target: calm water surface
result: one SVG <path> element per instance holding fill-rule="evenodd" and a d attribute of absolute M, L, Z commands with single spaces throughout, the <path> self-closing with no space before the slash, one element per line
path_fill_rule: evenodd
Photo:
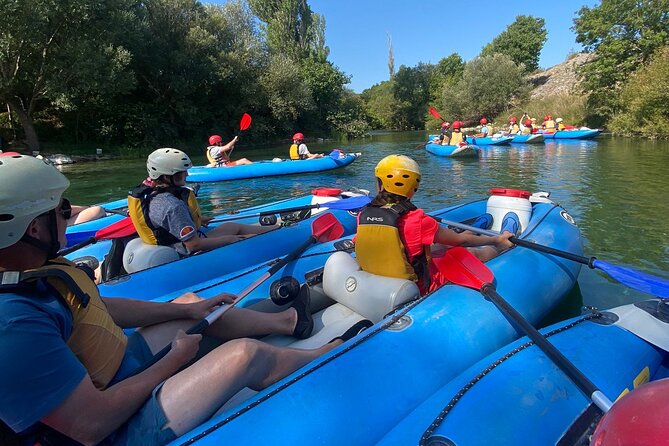
<path fill-rule="evenodd" d="M 337 147 L 364 155 L 343 170 L 312 174 L 204 184 L 199 195 L 203 208 L 211 212 L 225 212 L 262 203 L 304 194 L 319 186 L 374 189 L 373 168 L 386 155 L 397 153 L 411 156 L 420 164 L 423 174 L 421 188 L 413 201 L 419 206 L 431 210 L 470 200 L 484 198 L 491 187 L 508 187 L 551 192 L 551 198 L 567 209 L 576 220 L 583 234 L 586 256 L 594 255 L 603 260 L 669 278 L 669 199 L 667 195 L 669 172 L 669 143 L 603 136 L 591 141 L 548 142 L 537 145 L 515 145 L 484 149 L 481 159 L 447 159 L 428 154 L 419 144 L 426 139 L 426 132 L 376 134 L 369 138 L 341 145 L 326 142 L 309 144 L 310 152 L 327 151 Z M 72 182 L 68 195 L 76 204 L 91 204 L 121 198 L 146 175 L 144 158 L 73 165 L 62 169 Z M 559 312 L 560 316 L 575 315 L 582 304 L 606 308 L 648 297 L 608 279 L 602 272 L 582 267 L 578 285 Z M 254 149 L 236 147 L 233 157 L 246 157 L 256 160 L 287 156 L 287 146 Z M 206 163 L 201 149 L 186 149 L 196 165 Z M 532 280 L 533 271 L 526 271 L 526 280 Z"/>

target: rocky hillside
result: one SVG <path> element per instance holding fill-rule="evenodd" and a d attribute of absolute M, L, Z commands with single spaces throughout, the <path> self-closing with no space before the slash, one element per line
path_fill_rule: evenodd
<path fill-rule="evenodd" d="M 564 62 L 548 69 L 534 74 L 530 76 L 530 80 L 534 84 L 534 88 L 531 94 L 532 99 L 543 98 L 563 94 L 570 94 L 578 87 L 579 81 L 576 72 L 576 68 L 590 60 L 594 54 L 580 53 Z"/>

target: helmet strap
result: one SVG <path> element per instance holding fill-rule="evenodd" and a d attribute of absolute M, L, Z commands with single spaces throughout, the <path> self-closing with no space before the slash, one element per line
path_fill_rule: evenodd
<path fill-rule="evenodd" d="M 56 217 L 56 213 L 55 209 L 48 211 L 47 216 L 49 220 L 48 224 L 51 241 L 47 242 L 43 241 L 25 233 L 20 240 L 31 245 L 47 254 L 47 260 L 50 260 L 58 256 L 58 253 L 60 249 L 60 245 Z"/>

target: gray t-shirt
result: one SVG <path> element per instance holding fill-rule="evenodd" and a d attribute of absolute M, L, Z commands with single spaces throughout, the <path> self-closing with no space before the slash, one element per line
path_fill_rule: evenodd
<path fill-rule="evenodd" d="M 149 207 L 149 218 L 154 226 L 163 228 L 182 242 L 190 239 L 196 235 L 196 228 L 188 207 L 184 202 L 170 193 L 165 192 L 157 195 L 151 200 Z M 188 254 L 187 250 L 182 243 L 171 245 L 178 250 L 181 254 Z"/>

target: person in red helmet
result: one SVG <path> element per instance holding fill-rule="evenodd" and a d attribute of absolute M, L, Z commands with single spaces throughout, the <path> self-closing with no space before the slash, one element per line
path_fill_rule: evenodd
<path fill-rule="evenodd" d="M 242 158 L 235 161 L 231 160 L 230 155 L 234 149 L 234 148 L 239 136 L 235 136 L 231 141 L 226 144 L 223 144 L 222 139 L 220 135 L 211 135 L 208 140 L 209 144 L 206 151 L 206 155 L 209 161 L 209 167 L 230 167 L 240 165 L 252 164 L 253 162 L 246 158 Z"/>
<path fill-rule="evenodd" d="M 513 116 L 512 115 L 509 119 L 509 127 L 508 132 L 513 135 L 519 134 L 520 132 L 520 126 L 519 128 L 517 117 Z"/>
<path fill-rule="evenodd" d="M 528 135 L 534 133 L 533 124 L 531 119 L 527 119 L 524 121 L 524 125 L 522 128 L 521 133 L 524 135 Z"/>
<path fill-rule="evenodd" d="M 447 121 L 442 121 L 440 128 L 440 133 L 431 142 L 442 145 L 449 145 L 450 141 L 451 133 L 451 123 Z"/>
<path fill-rule="evenodd" d="M 461 145 L 466 144 L 467 140 L 466 141 L 466 136 L 462 131 L 462 125 L 463 125 L 462 121 L 454 121 L 452 125 L 453 129 L 451 136 L 450 145 Z"/>
<path fill-rule="evenodd" d="M 493 131 L 492 125 L 488 122 L 487 118 L 481 118 L 480 120 L 481 128 L 481 132 L 474 136 L 479 137 L 485 137 L 492 136 L 494 132 Z"/>
<path fill-rule="evenodd" d="M 311 154 L 308 149 L 304 141 L 304 135 L 298 132 L 293 135 L 293 143 L 289 149 L 290 159 L 293 160 L 305 160 L 309 159 L 322 158 L 324 154 Z"/>

